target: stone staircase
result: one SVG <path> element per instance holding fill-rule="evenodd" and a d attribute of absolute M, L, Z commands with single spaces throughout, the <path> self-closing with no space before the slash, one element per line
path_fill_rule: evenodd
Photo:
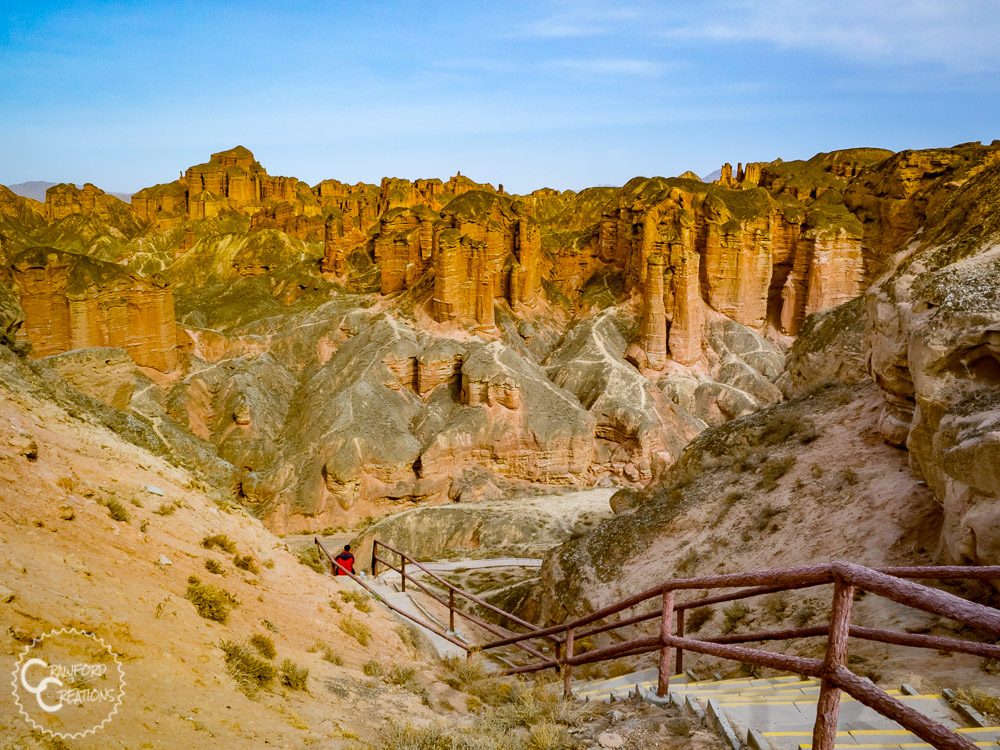
<path fill-rule="evenodd" d="M 735 750 L 750 748 L 757 750 L 810 750 L 820 685 L 818 680 L 791 675 L 767 678 L 742 678 L 722 680 L 694 680 L 691 674 L 672 676 L 668 698 L 656 697 L 657 672 L 654 668 L 611 679 L 573 683 L 573 693 L 577 699 L 613 701 L 637 695 L 654 703 L 672 702 L 715 729 L 727 745 Z M 842 695 L 839 726 L 835 747 L 884 749 L 932 747 L 897 724 L 846 695 Z M 889 694 L 966 737 L 978 747 L 1000 748 L 1000 726 L 991 726 L 970 707 L 948 701 L 949 694 L 920 694 L 907 684 Z"/>

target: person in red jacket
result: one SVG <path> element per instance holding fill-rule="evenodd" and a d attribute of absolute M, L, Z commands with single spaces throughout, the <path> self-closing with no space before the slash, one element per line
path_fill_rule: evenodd
<path fill-rule="evenodd" d="M 334 575 L 346 575 L 344 569 L 353 574 L 355 558 L 351 551 L 350 544 L 344 546 L 343 551 L 336 556 L 335 561 L 344 568 L 334 566 Z"/>

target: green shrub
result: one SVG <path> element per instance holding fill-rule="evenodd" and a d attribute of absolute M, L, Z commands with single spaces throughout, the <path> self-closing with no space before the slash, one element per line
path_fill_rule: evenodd
<path fill-rule="evenodd" d="M 343 666 L 343 657 L 328 645 L 324 645 L 322 648 L 322 657 L 324 660 L 337 666 Z"/>
<path fill-rule="evenodd" d="M 812 621 L 816 614 L 815 608 L 810 604 L 806 603 L 797 607 L 793 615 L 795 623 L 797 627 L 804 627 Z"/>
<path fill-rule="evenodd" d="M 384 675 L 386 671 L 384 666 L 376 660 L 369 660 L 363 664 L 362 671 L 366 676 L 375 677 L 380 677 Z"/>
<path fill-rule="evenodd" d="M 280 666 L 280 679 L 282 684 L 294 690 L 306 690 L 309 672 L 307 668 L 297 665 L 289 659 L 285 659 Z"/>
<path fill-rule="evenodd" d="M 264 657 L 272 660 L 276 657 L 277 653 L 273 639 L 266 635 L 262 634 L 255 634 L 250 638 L 249 643 Z"/>
<path fill-rule="evenodd" d="M 227 670 L 232 678 L 236 681 L 238 688 L 248 696 L 252 696 L 260 690 L 269 686 L 276 677 L 276 669 L 272 664 L 259 657 L 246 645 L 224 640 L 219 644 L 224 653 Z"/>
<path fill-rule="evenodd" d="M 739 491 L 734 491 L 727 494 L 722 503 L 716 516 L 711 523 L 713 527 L 718 526 L 735 506 L 745 497 L 744 493 Z"/>
<path fill-rule="evenodd" d="M 415 625 L 401 625 L 395 626 L 395 631 L 403 645 L 408 648 L 411 652 L 416 653 L 420 652 L 421 638 L 421 634 Z"/>
<path fill-rule="evenodd" d="M 236 549 L 236 544 L 225 534 L 206 535 L 201 541 L 202 546 L 207 549 L 218 549 L 224 552 L 231 554 L 235 553 Z"/>
<path fill-rule="evenodd" d="M 759 511 L 758 515 L 754 518 L 753 525 L 754 532 L 762 533 L 772 526 L 772 522 L 779 516 L 787 512 L 786 509 L 776 507 L 769 504 Z"/>
<path fill-rule="evenodd" d="M 233 560 L 235 567 L 249 572 L 256 575 L 260 572 L 260 569 L 252 555 L 238 555 L 238 553 Z"/>
<path fill-rule="evenodd" d="M 786 592 L 778 592 L 767 596 L 763 600 L 763 607 L 766 613 L 779 622 L 785 619 L 790 603 Z"/>
<path fill-rule="evenodd" d="M 735 601 L 723 610 L 724 619 L 721 631 L 724 635 L 732 632 L 747 620 L 751 610 L 741 601 Z"/>
<path fill-rule="evenodd" d="M 128 522 L 130 519 L 130 515 L 127 509 L 120 501 L 115 498 L 111 498 L 107 500 L 106 505 L 110 517 L 117 522 Z"/>
<path fill-rule="evenodd" d="M 956 690 L 954 701 L 958 703 L 962 703 L 970 706 L 981 714 L 989 721 L 996 723 L 1000 723 L 1000 698 L 989 694 L 974 688 Z"/>
<path fill-rule="evenodd" d="M 675 573 L 683 576 L 695 571 L 701 556 L 698 550 L 692 547 L 679 562 L 675 565 Z"/>
<path fill-rule="evenodd" d="M 204 560 L 204 567 L 211 573 L 218 575 L 224 575 L 225 571 L 221 563 L 217 560 L 211 558 Z"/>
<path fill-rule="evenodd" d="M 300 563 L 312 569 L 318 573 L 323 574 L 327 573 L 328 568 L 326 564 L 321 558 L 319 551 L 314 545 L 299 552 L 297 558 Z"/>
<path fill-rule="evenodd" d="M 761 470 L 761 478 L 757 484 L 757 488 L 769 491 L 775 489 L 778 485 L 778 480 L 786 474 L 795 465 L 796 459 L 794 455 L 781 458 L 773 458 L 765 462 Z"/>
<path fill-rule="evenodd" d="M 362 646 L 367 647 L 371 639 L 371 630 L 367 624 L 358 620 L 351 616 L 347 616 L 340 620 L 339 626 L 342 631 L 357 641 Z"/>
<path fill-rule="evenodd" d="M 351 590 L 342 590 L 339 593 L 342 600 L 346 603 L 352 603 L 356 609 L 364 613 L 369 613 L 372 611 L 371 598 L 367 595 L 359 591 Z"/>
<path fill-rule="evenodd" d="M 197 577 L 191 576 L 188 580 L 188 586 L 185 597 L 192 602 L 201 617 L 219 622 L 225 623 L 232 608 L 238 605 L 238 600 L 228 592 L 216 586 L 202 583 Z"/>
<path fill-rule="evenodd" d="M 687 611 L 685 623 L 687 632 L 696 633 L 709 621 L 713 618 L 715 613 L 713 609 L 709 607 L 703 607 Z"/>

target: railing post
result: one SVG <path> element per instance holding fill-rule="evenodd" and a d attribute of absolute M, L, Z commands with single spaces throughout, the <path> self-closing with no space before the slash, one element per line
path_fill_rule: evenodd
<path fill-rule="evenodd" d="M 682 609 L 677 614 L 676 632 L 677 636 L 683 638 L 685 634 L 685 618 L 686 610 Z M 683 663 L 684 650 L 677 647 L 675 661 L 675 674 L 682 674 L 684 670 Z"/>
<path fill-rule="evenodd" d="M 846 663 L 848 641 L 854 592 L 854 586 L 838 578 L 835 584 L 831 612 L 831 617 L 827 648 L 823 666 L 824 677 L 822 679 L 812 743 L 813 750 L 831 750 L 834 746 L 838 724 L 840 703 L 840 690 L 829 677 L 834 671 Z"/>
<path fill-rule="evenodd" d="M 454 633 L 455 631 L 455 597 L 453 589 L 449 589 L 449 630 Z"/>
<path fill-rule="evenodd" d="M 572 666 L 567 660 L 572 658 L 574 653 L 574 628 L 569 628 L 566 632 L 566 636 L 564 656 L 562 663 L 563 683 L 563 695 L 564 699 L 569 700 L 572 696 L 571 684 L 572 674 Z"/>
<path fill-rule="evenodd" d="M 401 572 L 401 589 L 405 594 L 406 588 L 406 557 L 400 554 L 401 564 L 400 568 Z"/>
<path fill-rule="evenodd" d="M 377 553 L 377 549 L 379 544 L 377 540 L 373 540 L 372 554 L 371 563 L 371 571 L 373 578 L 377 576 L 377 564 L 378 560 Z"/>
<path fill-rule="evenodd" d="M 669 688 L 670 664 L 671 648 L 666 643 L 666 639 L 673 635 L 674 595 L 672 590 L 663 591 L 662 600 L 661 627 L 660 635 L 661 643 L 658 671 L 657 697 L 663 697 L 667 695 Z"/>

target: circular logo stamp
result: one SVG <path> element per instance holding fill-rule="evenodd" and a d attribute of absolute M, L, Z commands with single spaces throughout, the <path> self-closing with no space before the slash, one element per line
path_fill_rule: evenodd
<path fill-rule="evenodd" d="M 41 635 L 23 650 L 15 666 L 12 682 L 14 698 L 20 713 L 34 729 L 61 739 L 76 739 L 101 730 L 116 714 L 124 696 L 125 680 L 124 671 L 119 657 L 103 639 L 91 633 L 73 628 L 61 628 Z"/>

